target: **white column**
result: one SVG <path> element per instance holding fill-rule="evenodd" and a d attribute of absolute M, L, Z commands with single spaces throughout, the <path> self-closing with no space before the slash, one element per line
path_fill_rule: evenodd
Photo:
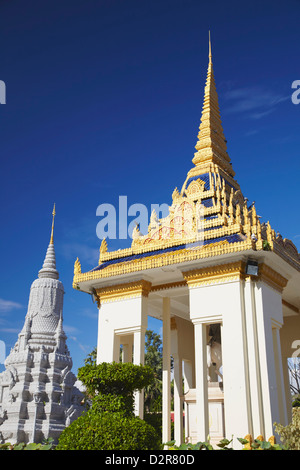
<path fill-rule="evenodd" d="M 226 438 L 230 439 L 235 435 L 234 444 L 237 449 L 241 447 L 236 438 L 249 434 L 252 428 L 249 384 L 247 344 L 246 333 L 245 310 L 245 302 L 243 292 L 243 281 L 239 280 L 223 286 L 226 291 L 226 303 L 224 307 L 222 334 L 221 342 L 222 348 L 224 403 L 225 427 Z M 250 366 L 255 367 L 255 357 L 252 357 L 252 362 Z M 222 289 L 220 289 L 219 296 L 222 298 Z"/>
<path fill-rule="evenodd" d="M 249 433 L 249 419 L 250 413 L 247 388 L 247 364 L 245 346 L 245 327 L 243 301 L 240 289 L 240 279 L 227 282 L 197 286 L 189 289 L 190 301 L 190 317 L 195 326 L 195 346 L 196 368 L 196 388 L 198 387 L 197 380 L 200 388 L 198 395 L 200 401 L 202 396 L 203 403 L 199 405 L 199 412 L 203 417 L 207 416 L 204 385 L 205 378 L 204 371 L 207 372 L 206 353 L 206 343 L 204 335 L 204 324 L 222 323 L 222 350 L 224 397 L 225 431 L 227 438 L 231 440 L 232 436 L 243 437 Z M 204 420 L 200 431 L 202 438 L 206 439 L 207 424 Z"/>
<path fill-rule="evenodd" d="M 178 356 L 174 358 L 174 438 L 178 446 L 183 442 L 183 414 L 182 391 L 182 362 Z"/>
<path fill-rule="evenodd" d="M 163 385 L 162 422 L 162 438 L 164 443 L 170 441 L 171 437 L 171 421 L 170 417 L 171 409 L 171 400 L 170 381 L 171 383 L 170 364 L 171 341 L 170 328 L 170 297 L 164 297 L 163 300 L 163 378 Z"/>
<path fill-rule="evenodd" d="M 265 435 L 265 429 L 263 411 L 262 388 L 261 381 L 260 362 L 258 341 L 257 324 L 257 317 L 252 282 L 249 278 L 249 280 L 241 282 L 241 287 L 242 293 L 244 314 L 246 329 L 246 338 L 248 366 L 248 371 L 249 393 L 248 399 L 249 403 L 249 407 L 251 411 L 250 416 L 248 433 L 252 435 L 255 438 L 260 435 Z"/>
<path fill-rule="evenodd" d="M 183 419 L 182 386 L 182 360 L 179 352 L 178 337 L 178 328 L 171 328 L 171 351 L 174 362 L 173 364 L 174 366 L 174 438 L 176 442 L 176 445 L 180 445 L 183 441 Z"/>
<path fill-rule="evenodd" d="M 207 364 L 207 341 L 206 324 L 201 322 L 194 322 L 195 346 L 195 367 L 196 389 L 196 410 L 197 415 L 196 419 L 197 425 L 197 440 L 202 442 L 206 441 L 209 434 L 208 396 Z"/>
<path fill-rule="evenodd" d="M 104 362 L 113 362 L 114 358 L 114 353 L 115 347 L 114 341 L 115 337 L 113 325 L 110 320 L 111 312 L 113 304 L 105 304 L 100 307 L 98 314 L 98 327 L 97 350 L 97 364 Z"/>
<path fill-rule="evenodd" d="M 273 336 L 274 358 L 275 362 L 276 376 L 277 387 L 280 424 L 284 425 L 284 426 L 288 424 L 287 411 L 285 392 L 284 380 L 281 351 L 280 338 L 279 330 L 278 326 L 274 326 L 272 330 Z"/>
<path fill-rule="evenodd" d="M 185 394 L 193 387 L 192 376 L 193 378 L 192 369 L 192 363 L 189 361 L 184 360 L 184 388 Z M 185 438 L 190 437 L 190 426 L 189 419 L 188 406 L 185 400 L 184 404 L 185 422 Z"/>
<path fill-rule="evenodd" d="M 260 365 L 260 372 L 262 393 L 263 411 L 263 416 L 265 428 L 265 433 L 264 438 L 267 439 L 274 434 L 273 424 L 275 422 L 279 423 L 281 418 L 279 408 L 280 394 L 284 394 L 283 383 L 279 384 L 280 389 L 278 389 L 278 381 L 282 380 L 276 372 L 275 356 L 279 354 L 277 345 L 276 351 L 274 351 L 274 345 L 272 329 L 273 324 L 283 324 L 281 293 L 262 282 L 259 281 L 252 285 L 257 317 L 257 330 Z"/>
<path fill-rule="evenodd" d="M 137 365 L 144 364 L 145 342 L 145 328 L 141 328 L 134 331 L 133 357 L 133 363 Z M 144 392 L 143 390 L 140 392 L 136 392 L 135 397 L 135 415 L 143 419 L 144 415 Z"/>

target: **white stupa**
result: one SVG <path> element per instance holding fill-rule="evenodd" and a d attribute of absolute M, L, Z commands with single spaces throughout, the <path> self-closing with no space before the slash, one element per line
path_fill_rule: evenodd
<path fill-rule="evenodd" d="M 63 329 L 63 303 L 64 289 L 57 270 L 53 238 L 55 209 L 54 205 L 51 237 L 42 269 L 38 272 L 38 277 L 33 283 L 30 290 L 28 309 L 23 328 L 14 347 L 5 361 L 5 371 L 0 374 L 0 442 L 40 442 L 46 438 L 53 437 L 55 442 L 63 429 L 81 414 L 83 408 L 80 404 L 82 397 L 81 392 L 75 387 L 76 377 L 71 371 L 72 365 L 72 359 L 66 344 L 66 336 Z"/>

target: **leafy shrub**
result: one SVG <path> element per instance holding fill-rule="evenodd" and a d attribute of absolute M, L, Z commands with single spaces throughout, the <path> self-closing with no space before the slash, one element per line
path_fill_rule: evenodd
<path fill-rule="evenodd" d="M 280 437 L 282 442 L 287 446 L 289 450 L 300 450 L 300 407 L 294 407 L 292 410 L 292 422 L 286 426 L 279 424 L 275 423 L 275 429 Z"/>
<path fill-rule="evenodd" d="M 157 412 L 159 413 L 154 412 L 152 413 L 145 413 L 144 418 L 145 421 L 156 429 L 157 433 L 159 433 L 161 436 L 162 434 L 162 412 Z"/>
<path fill-rule="evenodd" d="M 160 437 L 152 426 L 134 415 L 133 411 L 134 399 L 134 392 L 141 390 L 153 380 L 153 374 L 152 369 L 146 366 L 138 366 L 131 363 L 117 363 L 103 363 L 99 365 L 87 364 L 79 370 L 78 378 L 83 382 L 92 401 L 92 407 L 64 430 L 60 436 L 57 450 L 153 450 L 162 448 Z"/>
<path fill-rule="evenodd" d="M 30 443 L 26 444 L 22 442 L 23 443 L 12 444 L 8 442 L 3 444 L 0 444 L 0 450 L 51 450 L 53 447 L 53 440 L 54 439 L 51 438 L 47 439 L 41 443 Z"/>
<path fill-rule="evenodd" d="M 93 410 L 93 405 L 90 410 L 73 422 L 69 427 L 64 430 L 59 439 L 59 443 L 56 449 L 59 450 L 155 450 L 161 448 L 160 438 L 156 433 L 154 428 L 139 418 L 134 416 L 129 416 L 121 412 L 107 413 L 109 412 L 99 414 Z"/>
<path fill-rule="evenodd" d="M 300 395 L 299 395 L 295 397 L 292 403 L 292 407 L 300 407 Z"/>
<path fill-rule="evenodd" d="M 126 396 L 131 396 L 134 391 L 141 390 L 148 385 L 154 380 L 154 374 L 152 369 L 148 366 L 136 365 L 129 363 L 119 363 L 113 362 L 111 363 L 102 363 L 98 365 L 88 364 L 78 370 L 78 379 L 82 381 L 86 388 L 88 394 L 92 397 L 94 397 L 99 394 L 112 394 Z"/>

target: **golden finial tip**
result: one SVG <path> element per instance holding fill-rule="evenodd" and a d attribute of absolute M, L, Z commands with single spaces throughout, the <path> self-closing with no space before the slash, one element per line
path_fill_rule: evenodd
<path fill-rule="evenodd" d="M 209 32 L 209 61 L 211 64 L 212 60 L 211 45 L 211 40 L 210 29 Z"/>
<path fill-rule="evenodd" d="M 54 228 L 54 220 L 56 213 L 55 206 L 55 202 L 54 204 L 52 214 L 53 218 L 52 221 L 51 236 L 50 240 L 50 244 L 53 244 L 53 240 L 54 236 L 53 238 Z"/>

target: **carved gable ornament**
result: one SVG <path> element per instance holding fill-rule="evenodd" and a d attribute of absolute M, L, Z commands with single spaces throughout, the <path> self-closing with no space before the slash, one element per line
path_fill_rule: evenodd
<path fill-rule="evenodd" d="M 193 180 L 189 185 L 186 191 L 187 195 L 190 197 L 195 198 L 200 198 L 202 193 L 205 191 L 205 181 L 204 181 L 199 178 L 197 180 Z"/>

